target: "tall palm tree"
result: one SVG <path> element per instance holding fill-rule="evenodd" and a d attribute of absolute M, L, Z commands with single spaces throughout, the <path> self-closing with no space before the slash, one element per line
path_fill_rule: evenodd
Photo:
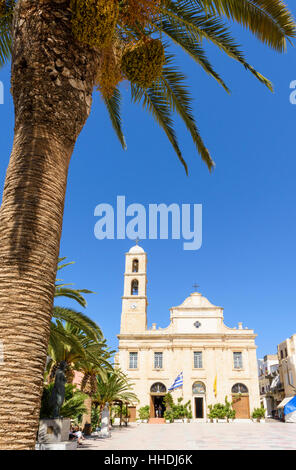
<path fill-rule="evenodd" d="M 107 372 L 106 368 L 98 368 L 96 364 L 94 364 L 89 361 L 81 360 L 77 365 L 78 370 L 83 374 L 82 380 L 80 386 L 81 391 L 87 395 L 87 399 L 85 401 L 85 405 L 86 411 L 83 416 L 82 421 L 82 427 L 84 428 L 84 432 L 88 435 L 92 434 L 91 433 L 91 426 L 92 404 L 93 396 L 97 395 L 97 388 L 98 390 L 97 381 L 99 376 L 103 381 L 106 377 Z M 113 371 L 113 367 L 109 367 L 109 372 Z"/>
<path fill-rule="evenodd" d="M 94 84 L 102 92 L 113 126 L 124 148 L 125 146 L 120 117 L 120 92 L 117 85 L 123 78 L 130 81 L 132 103 L 141 103 L 163 129 L 182 163 L 187 169 L 173 126 L 172 113 L 176 112 L 183 119 L 202 158 L 211 170 L 214 162 L 198 131 L 192 111 L 190 95 L 181 72 L 177 70 L 169 47 L 174 43 L 180 46 L 190 57 L 227 90 L 227 85 L 211 65 L 203 49 L 203 41 L 210 41 L 241 64 L 267 86 L 271 87 L 270 82 L 248 64 L 221 17 L 232 19 L 250 29 L 260 40 L 276 50 L 284 51 L 288 39 L 295 37 L 295 23 L 281 0 L 140 0 L 0 0 L 0 63 L 4 64 L 11 57 L 11 87 L 15 111 L 15 133 L 12 152 L 6 178 L 0 215 L 0 333 L 4 348 L 4 362 L 0 368 L 0 444 L 0 448 L 33 449 L 35 442 L 49 335 L 62 224 L 68 167 L 75 143 L 90 113 Z"/>

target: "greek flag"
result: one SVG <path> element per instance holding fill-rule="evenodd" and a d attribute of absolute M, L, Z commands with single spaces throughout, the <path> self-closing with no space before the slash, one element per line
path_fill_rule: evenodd
<path fill-rule="evenodd" d="M 174 382 L 172 386 L 168 389 L 170 391 L 180 387 L 183 387 L 183 372 L 181 372 L 177 377 Z"/>

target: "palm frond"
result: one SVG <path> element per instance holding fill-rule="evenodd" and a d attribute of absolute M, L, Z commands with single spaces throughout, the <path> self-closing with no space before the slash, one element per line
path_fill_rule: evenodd
<path fill-rule="evenodd" d="M 125 138 L 123 134 L 121 122 L 120 106 L 121 102 L 121 96 L 120 92 L 118 88 L 116 88 L 112 97 L 110 98 L 104 98 L 104 101 L 109 114 L 112 125 L 119 140 L 124 150 L 128 149 L 127 148 Z"/>
<path fill-rule="evenodd" d="M 166 0 L 166 8 L 163 9 L 166 20 L 164 23 L 165 28 L 164 32 L 173 30 L 182 30 L 182 35 L 189 38 L 191 43 L 198 44 L 205 39 L 213 43 L 230 57 L 243 65 L 248 70 L 262 83 L 272 91 L 273 89 L 271 82 L 246 61 L 241 51 L 229 31 L 229 29 L 221 19 L 215 16 L 205 15 L 204 11 L 197 11 L 196 7 L 191 0 L 182 0 L 182 5 L 176 4 L 171 0 Z M 165 26 L 167 22 L 169 26 Z M 158 25 L 161 26 L 161 21 Z"/>
<path fill-rule="evenodd" d="M 166 99 L 161 90 L 156 84 L 152 87 L 148 89 L 143 89 L 135 84 L 131 84 L 131 95 L 133 103 L 138 103 L 142 102 L 143 107 L 150 112 L 157 122 L 163 129 L 166 134 L 185 170 L 188 176 L 188 167 L 182 155 L 173 126 L 173 122 L 171 116 L 171 111 Z"/>
<path fill-rule="evenodd" d="M 5 4 L 1 6 L 3 10 L 2 9 L 0 16 L 0 69 L 10 58 L 11 54 L 12 42 L 11 33 L 13 13 L 14 8 L 16 4 L 17 0 L 6 0 Z"/>
<path fill-rule="evenodd" d="M 158 28 L 160 30 L 168 36 L 173 42 L 179 46 L 212 77 L 229 93 L 229 89 L 219 74 L 214 69 L 207 57 L 204 50 L 201 45 L 200 38 L 196 37 L 197 29 L 193 30 L 192 26 L 188 22 L 182 21 L 182 17 L 185 13 L 184 8 L 179 11 L 177 7 L 175 13 L 171 10 L 163 10 L 165 14 L 158 20 L 156 19 L 154 23 Z M 171 5 L 175 10 L 175 4 L 171 1 Z"/>
<path fill-rule="evenodd" d="M 63 257 L 58 259 L 58 263 L 57 270 L 59 270 L 63 269 L 63 268 L 73 264 L 75 264 L 75 262 L 74 261 L 65 263 L 63 264 L 59 264 L 63 261 L 66 260 L 66 257 Z"/>
<path fill-rule="evenodd" d="M 67 360 L 67 356 L 70 351 L 72 355 L 85 358 L 85 351 L 78 337 L 70 332 L 57 320 L 57 323 L 51 322 L 50 329 L 49 350 L 49 354 L 55 362 L 60 362 L 63 360 Z"/>
<path fill-rule="evenodd" d="M 204 9 L 207 12 L 211 14 L 225 15 L 227 18 L 235 21 L 247 28 L 261 41 L 278 51 L 283 52 L 286 48 L 286 38 L 296 38 L 295 22 L 291 14 L 285 4 L 280 0 L 241 0 L 237 1 L 229 0 L 190 0 L 197 6 Z"/>
<path fill-rule="evenodd" d="M 62 321 L 68 322 L 75 326 L 81 330 L 91 339 L 95 341 L 99 339 L 103 338 L 103 334 L 99 326 L 86 315 L 80 312 L 78 312 L 73 309 L 56 306 L 53 309 L 53 318 Z"/>
<path fill-rule="evenodd" d="M 85 299 L 81 294 L 82 290 L 77 290 L 64 287 L 56 287 L 54 296 L 56 297 L 54 298 L 62 297 L 66 297 L 76 301 L 77 303 L 83 307 L 86 307 L 87 303 Z M 88 292 L 86 293 L 90 293 L 92 292 Z"/>
<path fill-rule="evenodd" d="M 184 85 L 185 76 L 174 67 L 170 67 L 167 65 L 163 68 L 163 73 L 161 78 L 161 82 L 163 86 L 163 93 L 174 111 L 178 113 L 182 119 L 190 133 L 193 141 L 204 162 L 205 162 L 210 171 L 214 168 L 214 163 L 207 148 L 205 147 L 198 130 L 192 110 L 192 100 L 188 88 Z M 167 64 L 171 62 L 171 57 L 167 57 Z"/>
<path fill-rule="evenodd" d="M 6 17 L 0 17 L 0 68 L 10 59 L 11 53 L 11 45 L 12 45 L 10 29 L 10 25 L 8 22 Z"/>

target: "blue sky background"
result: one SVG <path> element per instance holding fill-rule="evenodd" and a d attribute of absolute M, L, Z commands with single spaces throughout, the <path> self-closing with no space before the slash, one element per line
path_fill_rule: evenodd
<path fill-rule="evenodd" d="M 231 97 L 195 64 L 183 55 L 179 54 L 179 63 L 187 74 L 194 98 L 194 109 L 201 132 L 216 162 L 216 169 L 211 175 L 198 156 L 185 128 L 178 120 L 176 125 L 184 155 L 189 165 L 190 177 L 186 175 L 163 132 L 141 108 L 130 105 L 127 87 L 124 83 L 124 127 L 129 151 L 123 152 L 113 132 L 100 96 L 95 93 L 92 113 L 78 141 L 70 167 L 61 248 L 61 255 L 76 261 L 75 265 L 64 270 L 62 277 L 68 282 L 74 282 L 77 287 L 91 289 L 98 294 L 88 296 L 87 313 L 100 324 L 111 347 L 116 347 L 120 325 L 121 301 L 123 290 L 124 254 L 134 244 L 130 241 L 98 241 L 94 236 L 94 210 L 97 204 L 104 202 L 115 205 L 117 195 L 125 195 L 128 203 L 203 203 L 203 247 L 198 251 L 184 251 L 182 241 L 172 240 L 143 241 L 142 245 L 148 254 L 148 322 L 164 327 L 169 324 L 169 307 L 180 304 L 193 290 L 192 286 L 196 280 L 200 285 L 200 290 L 212 303 L 224 307 L 225 324 L 233 328 L 240 321 L 257 333 L 258 357 L 275 352 L 277 344 L 296 332 L 295 312 L 296 220 L 295 176 L 296 172 L 295 145 L 296 107 L 289 103 L 289 83 L 296 78 L 296 50 L 289 46 L 288 54 L 280 55 L 270 50 L 236 25 L 233 29 L 244 49 L 250 63 L 271 79 L 275 87 L 275 94 L 271 93 L 239 65 L 212 47 L 208 47 L 209 56 L 232 90 Z M 13 135 L 13 108 L 9 90 L 9 68 L 5 67 L 0 73 L 5 89 L 5 102 L 0 108 L 1 144 L 0 181 L 2 191 Z M 289 5 L 296 17 L 296 8 L 290 0 Z"/>

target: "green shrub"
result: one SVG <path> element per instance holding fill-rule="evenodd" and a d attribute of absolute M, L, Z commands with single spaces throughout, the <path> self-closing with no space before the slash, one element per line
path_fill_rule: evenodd
<path fill-rule="evenodd" d="M 148 420 L 150 416 L 150 409 L 149 405 L 147 405 L 145 406 L 140 408 L 139 411 L 139 415 L 140 419 L 144 420 Z"/>
<path fill-rule="evenodd" d="M 171 410 L 166 410 L 164 413 L 164 418 L 172 423 L 174 420 L 174 414 L 172 410 L 170 409 Z"/>
<path fill-rule="evenodd" d="M 264 407 L 260 407 L 262 408 L 255 408 L 252 414 L 252 418 L 255 419 L 261 419 L 265 418 L 265 411 Z"/>
<path fill-rule="evenodd" d="M 164 405 L 165 403 L 166 410 L 172 409 L 172 408 L 174 404 L 173 398 L 171 394 L 172 393 L 167 393 L 164 398 Z"/>
<path fill-rule="evenodd" d="M 225 397 L 225 404 L 218 403 L 214 405 L 209 405 L 208 407 L 209 409 L 208 418 L 212 420 L 213 419 L 225 419 L 225 417 L 228 421 L 230 419 L 234 419 L 236 414 L 235 410 L 232 409 L 231 405 L 232 404 L 228 402 L 227 397 Z"/>
<path fill-rule="evenodd" d="M 178 404 L 175 404 L 174 402 L 171 394 L 166 394 L 165 399 L 166 411 L 171 411 L 174 419 L 181 419 L 186 418 L 191 419 L 192 417 L 191 404 L 190 399 L 187 403 L 183 404 L 182 405 L 183 398 L 181 397 L 180 396 L 177 400 Z"/>
<path fill-rule="evenodd" d="M 235 419 L 236 413 L 236 411 L 232 409 L 232 405 L 229 401 L 228 403 L 227 395 L 225 398 L 225 416 L 227 419 L 227 420 L 231 419 Z"/>

